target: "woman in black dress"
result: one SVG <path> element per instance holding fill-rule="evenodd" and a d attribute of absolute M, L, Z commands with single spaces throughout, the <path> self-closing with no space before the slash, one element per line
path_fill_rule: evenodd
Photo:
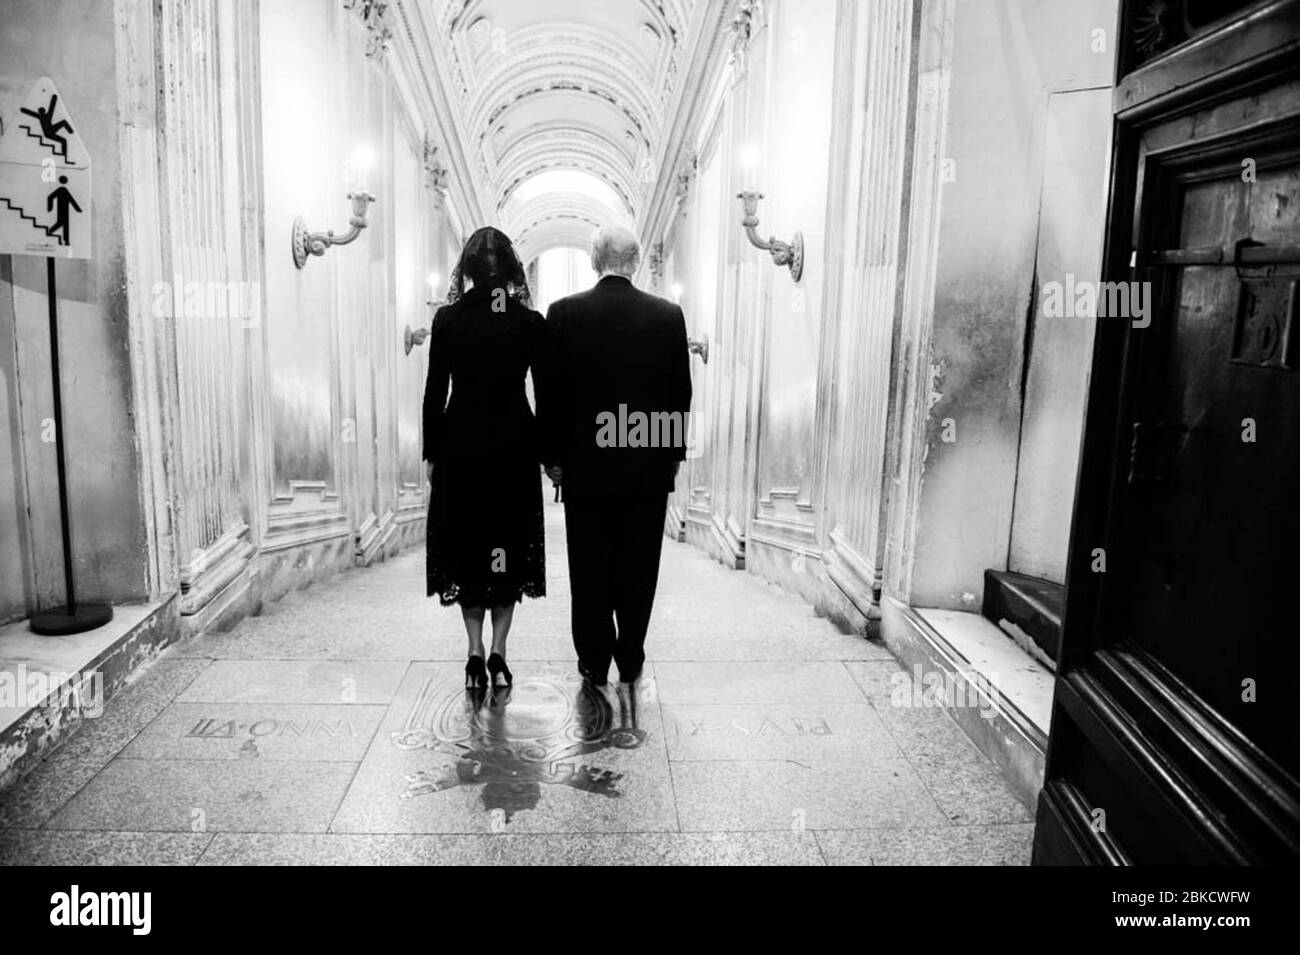
<path fill-rule="evenodd" d="M 494 228 L 482 228 L 470 236 L 452 276 L 447 304 L 436 312 L 431 330 L 429 371 L 423 406 L 423 448 L 432 490 L 427 530 L 427 595 L 438 594 L 443 605 L 459 603 L 468 635 L 467 689 L 513 682 L 504 658 L 515 603 L 545 595 L 544 547 L 539 433 L 525 390 L 525 377 L 531 368 L 537 392 L 545 319 L 531 308 L 524 270 L 508 237 Z M 491 655 L 484 661 L 483 628 L 489 612 L 492 632 Z"/>

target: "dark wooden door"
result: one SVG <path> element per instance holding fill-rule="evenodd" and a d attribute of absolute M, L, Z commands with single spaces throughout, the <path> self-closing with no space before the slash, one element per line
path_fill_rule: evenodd
<path fill-rule="evenodd" d="M 1034 862 L 1246 863 L 1300 858 L 1300 687 L 1300 628 L 1287 606 L 1300 574 L 1300 263 L 1300 2 L 1236 3 L 1183 1 L 1161 32 L 1152 29 L 1151 2 L 1125 3 L 1106 267 L 1107 281 L 1128 283 L 1129 313 L 1100 318 L 1071 547 L 1063 641 Z"/>

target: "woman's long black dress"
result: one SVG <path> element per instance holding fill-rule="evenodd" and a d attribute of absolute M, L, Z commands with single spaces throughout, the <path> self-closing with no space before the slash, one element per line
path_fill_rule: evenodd
<path fill-rule="evenodd" d="M 490 287 L 472 289 L 436 313 L 431 331 L 429 369 L 423 408 L 424 459 L 434 464 L 427 530 L 427 595 L 439 594 L 441 604 L 475 607 L 501 606 L 546 595 L 539 432 L 526 395 L 525 375 L 532 368 L 537 379 L 545 329 L 543 316 Z"/>

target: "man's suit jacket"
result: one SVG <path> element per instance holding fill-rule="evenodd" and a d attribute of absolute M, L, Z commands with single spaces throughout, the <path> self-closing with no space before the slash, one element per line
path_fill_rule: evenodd
<path fill-rule="evenodd" d="M 547 313 L 547 340 L 551 358 L 548 386 L 537 395 L 539 416 L 550 448 L 550 461 L 562 467 L 565 499 L 612 495 L 657 495 L 672 491 L 677 463 L 685 459 L 691 388 L 686 326 L 680 306 L 639 290 L 625 277 L 612 275 L 602 278 L 593 289 L 554 302 Z"/>

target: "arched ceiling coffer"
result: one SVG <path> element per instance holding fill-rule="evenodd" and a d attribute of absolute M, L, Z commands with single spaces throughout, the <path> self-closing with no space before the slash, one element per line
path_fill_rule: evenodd
<path fill-rule="evenodd" d="M 585 246 L 594 227 L 612 221 L 634 224 L 650 193 L 656 173 L 651 167 L 665 133 L 665 114 L 679 79 L 685 30 L 696 0 L 546 0 L 428 0 L 447 52 L 447 70 L 465 122 L 464 130 L 480 182 L 502 226 L 531 257 L 559 245 Z"/>

